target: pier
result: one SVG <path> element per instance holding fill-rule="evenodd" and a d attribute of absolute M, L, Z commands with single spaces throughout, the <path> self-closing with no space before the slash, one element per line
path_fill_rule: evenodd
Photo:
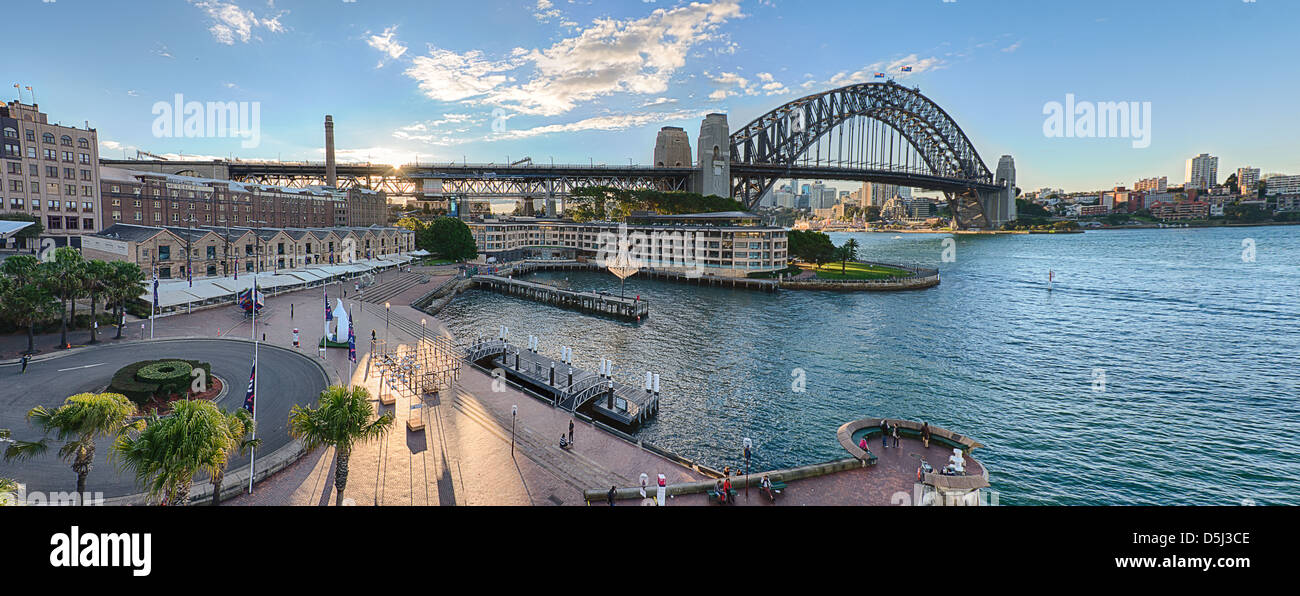
<path fill-rule="evenodd" d="M 635 429 L 656 415 L 660 405 L 660 393 L 626 384 L 608 375 L 594 373 L 574 367 L 570 363 L 553 359 L 529 348 L 512 345 L 499 339 L 479 341 L 466 348 L 466 356 L 469 361 L 477 363 L 487 361 L 491 368 L 502 370 L 507 377 L 548 400 L 556 407 L 575 412 L 588 405 L 594 413 L 629 430 Z"/>
<path fill-rule="evenodd" d="M 556 306 L 632 321 L 639 321 L 649 315 L 649 304 L 644 299 L 620 297 L 593 292 L 580 292 L 562 289 L 554 286 L 493 275 L 475 275 L 472 279 L 476 287 Z"/>

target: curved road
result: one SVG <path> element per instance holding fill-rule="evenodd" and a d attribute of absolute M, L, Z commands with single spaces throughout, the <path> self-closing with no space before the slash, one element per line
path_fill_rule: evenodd
<path fill-rule="evenodd" d="M 0 365 L 0 427 L 12 430 L 14 440 L 38 440 L 41 434 L 24 419 L 27 412 L 35 406 L 58 407 L 70 395 L 103 389 L 117 370 L 136 361 L 166 358 L 197 360 L 211 363 L 212 373 L 227 384 L 225 393 L 216 404 L 228 412 L 241 407 L 252 365 L 253 343 L 230 339 L 165 339 L 109 344 L 75 351 L 61 356 L 31 362 L 26 373 L 20 375 L 16 364 Z M 289 350 L 262 344 L 259 353 L 258 438 L 263 440 L 258 460 L 288 443 L 287 415 L 294 404 L 313 405 L 330 380 L 315 360 Z M 56 454 L 61 443 L 52 438 L 47 453 L 24 462 L 0 462 L 0 476 L 11 477 L 27 485 L 28 492 L 75 491 L 76 475 Z M 96 441 L 95 464 L 87 479 L 87 492 L 102 492 L 106 499 L 143 492 L 130 474 L 119 473 L 107 460 L 112 438 L 101 438 Z M 249 455 L 233 455 L 228 472 L 248 465 Z"/>

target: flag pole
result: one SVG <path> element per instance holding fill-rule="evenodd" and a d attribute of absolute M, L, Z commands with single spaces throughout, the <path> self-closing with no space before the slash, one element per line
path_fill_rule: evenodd
<path fill-rule="evenodd" d="M 256 367 L 258 363 L 259 343 L 256 330 L 257 290 L 257 273 L 255 269 L 252 289 L 250 294 L 252 310 L 252 333 L 254 341 L 253 388 L 253 409 L 252 414 L 253 422 L 252 439 L 256 441 L 256 425 L 258 385 Z M 256 446 L 253 446 L 250 457 L 250 475 L 248 492 L 252 495 L 255 475 Z"/>

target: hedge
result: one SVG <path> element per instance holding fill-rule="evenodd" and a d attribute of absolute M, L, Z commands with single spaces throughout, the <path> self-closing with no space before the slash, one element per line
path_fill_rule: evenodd
<path fill-rule="evenodd" d="M 120 369 L 115 373 L 107 391 L 124 395 L 139 405 L 144 405 L 158 395 L 182 394 L 187 391 L 192 381 L 191 371 L 195 368 L 203 369 L 210 385 L 211 373 L 211 364 L 194 360 L 165 359 L 136 362 Z M 176 371 L 163 373 L 162 368 L 168 366 L 176 367 Z"/>

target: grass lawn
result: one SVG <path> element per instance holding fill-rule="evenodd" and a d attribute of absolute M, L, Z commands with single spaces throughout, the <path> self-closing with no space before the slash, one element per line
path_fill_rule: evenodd
<path fill-rule="evenodd" d="M 817 278 L 833 280 L 870 280 L 910 276 L 911 272 L 897 268 L 880 266 L 854 262 L 849 262 L 844 265 L 844 272 L 841 274 L 841 262 L 823 264 L 819 269 L 813 265 L 806 265 L 802 267 L 815 271 Z"/>
<path fill-rule="evenodd" d="M 436 266 L 443 265 L 454 264 L 457 262 L 452 260 L 427 257 L 415 263 L 416 265 L 425 266 Z"/>

